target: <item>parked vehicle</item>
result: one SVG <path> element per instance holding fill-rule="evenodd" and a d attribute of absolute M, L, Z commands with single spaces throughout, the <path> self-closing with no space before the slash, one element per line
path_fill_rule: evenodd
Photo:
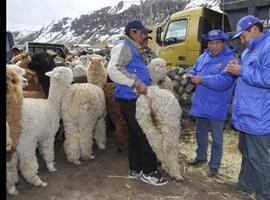
<path fill-rule="evenodd" d="M 264 26 L 265 30 L 270 28 L 270 4 L 268 0 L 243 0 L 241 1 L 225 0 L 223 8 L 226 13 L 221 13 L 204 7 L 194 8 L 175 13 L 170 16 L 166 23 L 158 27 L 149 27 L 154 31 L 150 34 L 152 38 L 156 38 L 156 43 L 150 43 L 150 47 L 155 51 L 158 56 L 166 60 L 168 68 L 179 66 L 186 68 L 193 65 L 195 61 L 206 47 L 206 43 L 201 39 L 201 35 L 212 29 L 221 29 L 225 32 L 229 33 L 229 35 L 233 35 L 235 31 L 237 21 L 243 17 L 250 14 L 259 17 Z M 228 45 L 236 49 L 238 54 L 240 55 L 244 48 L 238 39 L 228 42 Z"/>
<path fill-rule="evenodd" d="M 14 44 L 14 40 L 13 36 L 11 32 L 7 31 L 6 34 L 6 63 L 7 63 L 12 59 L 13 55 L 12 48 Z"/>
<path fill-rule="evenodd" d="M 71 54 L 69 50 L 65 45 L 61 44 L 46 43 L 32 42 L 28 42 L 25 44 L 24 51 L 29 53 L 29 54 L 31 57 L 34 53 L 45 52 L 48 50 L 52 50 L 53 51 L 59 56 L 62 58 L 65 58 L 66 56 Z"/>

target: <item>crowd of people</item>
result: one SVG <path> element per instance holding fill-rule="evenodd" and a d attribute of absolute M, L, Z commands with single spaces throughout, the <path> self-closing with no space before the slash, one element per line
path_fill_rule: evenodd
<path fill-rule="evenodd" d="M 196 117 L 196 138 L 197 144 L 196 157 L 186 162 L 191 166 L 207 163 L 208 133 L 212 133 L 211 155 L 208 164 L 208 176 L 213 177 L 217 175 L 221 163 L 223 147 L 223 135 L 224 123 L 227 117 L 231 99 L 234 94 L 233 102 L 232 121 L 234 127 L 239 133 L 239 149 L 242 155 L 242 162 L 238 182 L 238 190 L 249 193 L 256 192 L 256 200 L 270 200 L 270 75 L 270 31 L 263 31 L 263 26 L 258 18 L 249 15 L 240 19 L 237 24 L 237 31 L 233 38 L 240 38 L 241 42 L 246 45 L 245 51 L 238 58 L 234 50 L 225 45 L 225 41 L 230 39 L 229 35 L 218 29 L 211 30 L 201 38 L 207 42 L 207 48 L 197 60 L 187 77 L 188 81 L 196 85 L 189 114 Z M 147 65 L 156 55 L 147 45 L 148 40 L 152 39 L 148 34 L 152 32 L 144 26 L 140 20 L 132 20 L 125 25 L 125 33 L 118 44 L 111 51 L 110 60 L 108 64 L 108 74 L 115 83 L 115 98 L 119 103 L 129 128 L 128 152 L 129 162 L 128 178 L 139 178 L 144 182 L 158 186 L 165 185 L 168 181 L 157 169 L 157 159 L 135 117 L 137 96 L 147 94 L 147 87 L 152 83 Z"/>

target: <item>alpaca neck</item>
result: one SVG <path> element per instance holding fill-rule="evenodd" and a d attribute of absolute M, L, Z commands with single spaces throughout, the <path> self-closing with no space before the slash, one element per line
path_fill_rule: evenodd
<path fill-rule="evenodd" d="M 61 99 L 65 91 L 69 86 L 66 86 L 62 84 L 60 84 L 56 82 L 52 82 L 52 84 L 50 84 L 48 99 L 49 102 L 54 106 L 55 106 L 55 109 L 60 112 L 60 107 Z"/>

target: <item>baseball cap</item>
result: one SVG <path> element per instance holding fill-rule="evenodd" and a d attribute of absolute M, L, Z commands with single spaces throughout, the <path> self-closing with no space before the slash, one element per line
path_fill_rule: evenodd
<path fill-rule="evenodd" d="M 23 49 L 21 45 L 14 45 L 12 48 L 12 50 L 16 49 L 20 51 L 24 50 Z"/>
<path fill-rule="evenodd" d="M 233 37 L 232 39 L 239 37 L 249 28 L 255 24 L 259 22 L 260 22 L 259 18 L 255 17 L 251 15 L 247 15 L 249 16 L 246 16 L 240 19 L 237 24 L 236 31 L 237 32 Z"/>
<path fill-rule="evenodd" d="M 149 29 L 144 26 L 140 20 L 133 20 L 131 21 L 130 21 L 126 24 L 125 29 L 125 33 L 127 33 L 132 30 L 136 31 L 137 30 L 142 30 L 146 33 L 150 33 L 153 31 Z"/>
<path fill-rule="evenodd" d="M 229 35 L 228 35 L 222 31 L 218 29 L 215 29 L 210 31 L 206 34 L 202 34 L 202 39 L 207 41 L 218 40 L 223 40 L 225 41 L 230 39 Z"/>

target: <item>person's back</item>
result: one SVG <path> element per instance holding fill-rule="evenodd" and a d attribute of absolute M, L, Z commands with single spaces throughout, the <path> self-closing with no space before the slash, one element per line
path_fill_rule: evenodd
<path fill-rule="evenodd" d="M 241 167 L 238 179 L 238 190 L 250 193 L 255 192 L 256 194 L 256 200 L 266 200 L 270 199 L 270 31 L 263 32 L 263 26 L 259 18 L 249 15 L 240 19 L 237 24 L 237 34 L 232 38 L 236 38 L 240 37 L 241 42 L 246 45 L 246 49 L 242 54 L 240 63 L 234 62 L 230 62 L 226 70 L 228 72 L 234 75 L 238 76 L 235 91 L 232 114 L 232 121 L 234 126 L 239 132 L 239 149 L 242 155 L 242 160 Z"/>

